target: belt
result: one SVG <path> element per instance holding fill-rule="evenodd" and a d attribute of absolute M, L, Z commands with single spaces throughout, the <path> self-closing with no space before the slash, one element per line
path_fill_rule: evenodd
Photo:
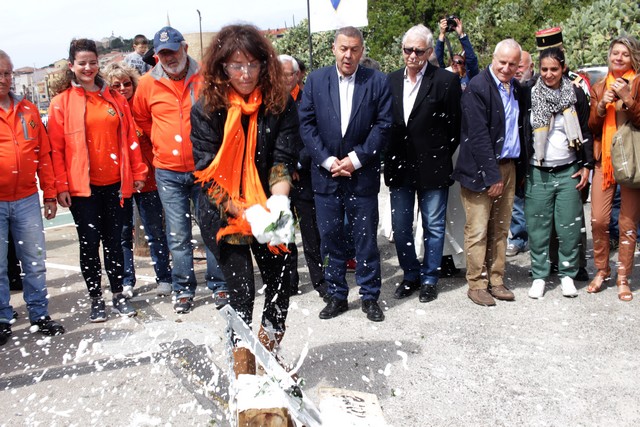
<path fill-rule="evenodd" d="M 503 165 L 508 164 L 515 161 L 517 159 L 513 158 L 501 158 L 503 159 L 499 159 L 498 162 L 499 165 Z"/>

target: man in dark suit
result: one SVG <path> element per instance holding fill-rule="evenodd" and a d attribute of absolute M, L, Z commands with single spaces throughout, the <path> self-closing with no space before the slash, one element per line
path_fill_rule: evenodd
<path fill-rule="evenodd" d="M 325 260 L 325 280 L 328 286 L 329 302 L 320 313 L 320 319 L 333 318 L 348 309 L 347 297 L 349 289 L 345 277 L 348 246 L 345 239 L 343 220 L 346 213 L 353 231 L 357 265 L 355 276 L 360 289 L 363 310 L 371 321 L 384 321 L 384 314 L 378 304 L 381 284 L 380 258 L 377 245 L 378 195 L 380 184 L 380 155 L 387 145 L 391 120 L 391 98 L 383 73 L 357 65 L 364 51 L 362 34 L 356 27 L 337 29 L 332 50 L 336 58 L 336 65 L 322 68 L 311 73 L 307 79 L 299 111 L 301 136 L 312 161 L 311 170 L 321 242 L 322 255 Z"/>
<path fill-rule="evenodd" d="M 462 97 L 462 123 L 459 155 L 453 176 L 461 185 L 461 196 L 466 216 L 465 232 L 466 276 L 469 287 L 468 296 L 476 304 L 486 306 L 496 305 L 494 298 L 510 301 L 515 299 L 514 295 L 504 284 L 506 245 L 516 184 L 524 174 L 525 156 L 520 131 L 523 110 L 520 106 L 521 88 L 515 76 L 521 57 L 521 47 L 512 39 L 506 39 L 496 45 L 491 66 L 471 80 Z"/>
<path fill-rule="evenodd" d="M 328 302 L 327 287 L 324 278 L 320 248 L 320 237 L 318 229 L 313 191 L 311 187 L 311 159 L 305 147 L 301 146 L 299 150 L 299 156 L 296 169 L 292 174 L 293 185 L 290 192 L 291 203 L 299 224 L 304 250 L 304 254 L 309 272 L 311 283 L 320 296 Z M 302 98 L 302 90 L 297 82 L 300 72 L 298 61 L 289 55 L 281 54 L 278 58 L 282 65 L 287 88 L 298 107 Z M 289 246 L 291 253 L 290 261 L 291 271 L 291 295 L 298 295 L 299 277 L 297 269 L 298 263 L 298 251 L 294 241 Z"/>
<path fill-rule="evenodd" d="M 427 60 L 433 51 L 433 36 L 430 30 L 423 25 L 416 25 L 407 31 L 402 39 L 403 57 L 406 67 L 390 74 L 388 79 L 393 101 L 393 121 L 390 144 L 385 159 L 385 182 L 390 188 L 393 233 L 399 263 L 403 271 L 403 280 L 395 292 L 395 298 L 400 299 L 410 296 L 415 290 L 420 289 L 419 302 L 430 302 L 437 298 L 437 285 L 444 243 L 448 189 L 451 182 L 452 164 L 451 158 L 459 143 L 461 87 L 456 75 L 429 64 Z M 413 240 L 414 207 L 417 195 L 424 233 L 424 254 L 422 266 L 418 260 Z"/>

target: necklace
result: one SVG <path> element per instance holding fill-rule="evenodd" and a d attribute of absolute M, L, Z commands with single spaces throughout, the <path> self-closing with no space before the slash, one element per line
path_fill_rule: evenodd
<path fill-rule="evenodd" d="M 187 59 L 184 70 L 181 72 L 176 76 L 173 75 L 169 73 L 163 68 L 163 69 L 169 78 L 171 80 L 175 81 L 179 81 L 183 80 L 186 76 L 188 72 L 189 68 L 189 62 Z"/>

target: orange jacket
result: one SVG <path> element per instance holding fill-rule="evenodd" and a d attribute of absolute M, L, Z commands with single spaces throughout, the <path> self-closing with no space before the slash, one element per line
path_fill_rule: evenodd
<path fill-rule="evenodd" d="M 140 127 L 137 127 L 136 130 L 138 138 L 140 145 L 142 160 L 148 169 L 148 173 L 144 188 L 140 191 L 145 192 L 149 192 L 157 190 L 157 184 L 155 178 L 155 168 L 153 165 L 153 150 L 151 142 L 147 134 L 144 133 Z"/>
<path fill-rule="evenodd" d="M 71 87 L 54 97 L 49 108 L 48 132 L 51 143 L 53 166 L 56 179 L 55 183 L 58 193 L 68 191 L 73 196 L 87 197 L 91 194 L 89 174 L 89 157 L 85 131 L 85 117 L 86 105 L 85 92 L 82 87 L 72 83 Z M 128 104 L 123 96 L 102 84 L 101 93 L 105 100 L 110 103 L 117 112 L 121 120 L 119 128 L 120 134 L 120 153 L 121 197 L 126 198 L 131 197 L 133 190 L 133 181 L 145 180 L 148 170 L 142 161 L 141 153 L 135 127 Z"/>
<path fill-rule="evenodd" d="M 191 128 L 190 119 L 191 106 L 196 103 L 201 84 L 201 78 L 198 72 L 198 64 L 193 58 L 189 57 L 189 68 L 185 79 L 184 90 L 179 94 L 159 63 L 149 72 L 140 78 L 133 102 L 133 115 L 136 122 L 150 138 L 153 146 L 154 159 L 153 164 L 157 168 L 180 172 L 192 172 L 195 168 L 190 137 Z"/>
<path fill-rule="evenodd" d="M 13 94 L 8 94 L 13 98 L 14 108 L 10 113 L 0 112 L 0 201 L 16 201 L 32 195 L 38 191 L 36 177 L 37 172 L 40 187 L 43 191 L 45 198 L 55 198 L 57 194 L 54 184 L 54 173 L 51 161 L 51 150 L 49 140 L 36 106 L 32 103 Z"/>

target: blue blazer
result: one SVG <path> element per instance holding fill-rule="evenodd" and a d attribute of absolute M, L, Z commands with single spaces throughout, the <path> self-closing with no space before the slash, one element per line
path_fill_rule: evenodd
<path fill-rule="evenodd" d="M 462 95 L 462 120 L 459 155 L 452 177 L 468 190 L 475 192 L 481 192 L 502 179 L 499 167 L 498 159 L 503 147 L 505 135 L 505 112 L 498 88 L 490 73 L 489 66 L 484 71 L 473 78 Z M 520 157 L 516 162 L 516 187 L 523 181 L 526 168 L 526 148 L 524 144 L 522 121 L 527 108 L 521 95 L 522 90 L 516 79 L 511 80 L 514 97 L 519 104 L 520 110 L 519 119 Z"/>
<path fill-rule="evenodd" d="M 300 126 L 300 133 L 306 149 L 311 158 L 312 187 L 315 193 L 326 194 L 333 194 L 340 189 L 344 193 L 364 196 L 378 194 L 380 185 L 380 156 L 388 142 L 392 120 L 391 105 L 391 95 L 386 83 L 386 76 L 381 72 L 360 66 L 356 70 L 351 116 L 344 138 L 341 133 L 339 87 L 336 65 L 332 65 L 313 72 L 307 77 L 299 110 Z M 354 172 L 350 178 L 344 177 L 332 178 L 330 172 L 320 165 L 331 156 L 341 159 L 354 150 L 362 166 Z"/>

